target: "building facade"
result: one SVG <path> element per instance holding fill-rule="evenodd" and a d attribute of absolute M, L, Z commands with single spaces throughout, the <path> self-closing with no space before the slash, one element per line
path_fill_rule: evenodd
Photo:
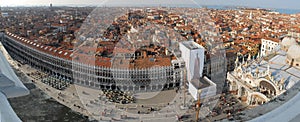
<path fill-rule="evenodd" d="M 40 50 L 47 50 L 44 47 L 29 40 L 22 38 L 10 33 L 7 33 L 1 37 L 3 38 L 1 41 L 6 49 L 13 58 L 21 63 L 30 65 L 35 68 L 52 76 L 56 76 L 63 79 L 67 79 L 73 83 L 97 89 L 101 89 L 120 90 L 136 92 L 155 91 L 159 91 L 165 89 L 170 89 L 178 87 L 182 83 L 183 77 L 183 68 L 180 62 L 172 61 L 173 62 L 171 66 L 154 67 L 141 69 L 121 69 L 110 67 L 97 66 L 93 65 L 86 64 L 72 60 L 68 59 L 62 58 L 53 54 L 46 53 Z M 62 53 L 61 55 L 68 54 L 53 50 L 55 51 L 52 53 Z"/>
<path fill-rule="evenodd" d="M 227 72 L 227 78 L 229 86 L 229 91 L 233 94 L 238 98 L 249 105 L 259 105 L 267 102 L 281 94 L 291 87 L 296 83 L 299 82 L 300 56 L 299 54 L 300 50 L 300 46 L 294 38 L 288 36 L 283 39 L 280 43 L 280 48 L 278 49 L 278 53 L 272 52 L 275 56 L 267 61 L 261 59 L 259 56 L 257 60 L 253 60 L 252 61 L 250 57 L 246 62 L 239 63 L 238 57 L 235 62 L 235 68 L 233 72 Z M 277 45 L 278 43 L 271 42 L 268 40 L 263 41 L 263 45 Z M 266 49 L 267 46 L 262 46 L 261 50 Z M 272 72 L 270 67 L 270 66 L 272 66 Z"/>
<path fill-rule="evenodd" d="M 265 56 L 272 53 L 278 49 L 279 49 L 279 42 L 277 40 L 273 39 L 274 40 L 268 39 L 262 39 L 261 42 L 262 42 L 261 46 L 261 50 L 260 52 L 261 56 Z"/>
<path fill-rule="evenodd" d="M 263 104 L 269 101 L 282 93 L 286 91 L 285 86 L 285 79 L 277 79 L 273 76 L 269 66 L 268 66 L 267 70 L 261 69 L 258 68 L 260 67 L 255 67 L 252 65 L 248 65 L 254 62 L 251 62 L 239 63 L 237 59 L 236 66 L 236 67 L 233 72 L 228 72 L 227 74 L 227 78 L 229 86 L 229 91 L 243 102 L 251 106 L 254 106 Z"/>

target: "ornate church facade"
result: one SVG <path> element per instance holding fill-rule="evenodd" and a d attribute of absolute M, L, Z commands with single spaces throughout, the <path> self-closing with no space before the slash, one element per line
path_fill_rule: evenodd
<path fill-rule="evenodd" d="M 281 42 L 279 42 L 280 46 L 280 50 L 275 51 L 274 61 L 273 59 L 266 61 L 262 59 L 259 53 L 256 60 L 251 59 L 251 57 L 249 54 L 247 61 L 239 62 L 238 57 L 235 62 L 235 67 L 233 72 L 228 72 L 227 76 L 229 91 L 233 94 L 243 102 L 251 106 L 261 105 L 273 99 L 284 92 L 295 84 L 295 83 L 300 81 L 300 76 L 298 73 L 300 70 L 300 54 L 299 56 L 300 48 L 300 42 L 293 38 L 287 35 Z M 274 67 L 272 71 L 270 69 L 270 65 L 273 65 Z M 281 52 L 281 54 L 277 54 L 276 52 Z"/>
<path fill-rule="evenodd" d="M 227 78 L 229 86 L 229 91 L 233 94 L 243 102 L 251 106 L 254 106 L 263 104 L 269 101 L 282 93 L 286 91 L 285 86 L 285 79 L 275 79 L 270 70 L 270 66 L 268 65 L 267 69 L 260 69 L 257 63 L 257 61 L 253 60 L 251 60 L 250 56 L 249 56 L 248 60 L 244 62 L 240 63 L 237 57 L 235 64 L 235 68 L 233 72 L 231 72 L 227 73 Z M 248 65 L 251 64 L 253 65 Z"/>

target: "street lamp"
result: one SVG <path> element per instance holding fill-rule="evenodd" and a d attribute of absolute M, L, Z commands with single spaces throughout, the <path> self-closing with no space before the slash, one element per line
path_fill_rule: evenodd
<path fill-rule="evenodd" d="M 196 112 L 197 110 L 196 115 L 196 122 L 198 122 L 200 109 L 201 105 L 200 107 L 201 101 L 200 102 L 201 94 L 202 90 L 200 89 L 196 92 L 198 93 L 198 97 L 196 107 Z"/>

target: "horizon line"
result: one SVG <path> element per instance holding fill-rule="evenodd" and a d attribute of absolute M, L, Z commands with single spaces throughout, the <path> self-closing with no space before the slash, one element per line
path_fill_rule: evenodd
<path fill-rule="evenodd" d="M 149 7 L 159 6 L 164 7 L 176 7 L 193 6 L 198 6 L 194 4 L 104 4 L 100 5 L 86 4 L 61 4 L 53 5 L 52 3 L 52 7 L 105 7 L 105 6 L 109 7 L 113 6 L 114 7 L 133 7 L 129 5 L 133 5 L 134 7 L 146 7 L 143 5 L 149 5 Z M 246 8 L 252 8 L 267 9 L 271 10 L 278 9 L 297 10 L 300 10 L 300 8 L 278 8 L 260 7 L 261 6 L 254 7 L 250 6 L 236 5 L 216 5 L 210 4 L 212 5 L 201 5 L 197 7 L 214 7 L 212 6 L 219 7 L 232 7 L 239 8 L 237 7 Z M 49 7 L 50 5 L 51 4 L 45 5 L 47 4 L 43 4 L 39 5 L 10 5 L 2 6 L 0 5 L 1 8 L 6 8 L 23 7 Z M 167 5 L 174 5 L 172 6 L 165 6 Z M 138 6 L 134 6 L 135 5 L 140 5 Z"/>

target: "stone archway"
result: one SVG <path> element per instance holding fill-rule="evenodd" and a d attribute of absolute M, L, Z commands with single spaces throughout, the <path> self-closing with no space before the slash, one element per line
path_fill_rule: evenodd
<path fill-rule="evenodd" d="M 249 106 L 250 105 L 255 105 L 253 106 L 257 105 L 261 105 L 269 101 L 271 99 L 268 98 L 263 94 L 259 92 L 253 92 L 255 93 L 251 93 L 250 98 L 248 101 Z"/>
<path fill-rule="evenodd" d="M 238 95 L 239 99 L 243 102 L 246 102 L 248 97 L 248 92 L 249 92 L 245 87 L 241 86 L 239 89 Z"/>
<path fill-rule="evenodd" d="M 276 86 L 271 82 L 265 79 L 262 79 L 259 83 L 260 92 L 266 96 L 270 98 L 277 95 L 278 94 L 278 90 Z"/>
<path fill-rule="evenodd" d="M 246 88 L 242 87 L 241 86 L 241 90 L 240 95 L 243 96 L 247 95 Z"/>
<path fill-rule="evenodd" d="M 229 84 L 229 91 L 232 95 L 233 94 L 237 95 L 238 93 L 238 89 L 239 91 L 238 86 L 236 82 L 237 81 L 230 81 Z"/>
<path fill-rule="evenodd" d="M 251 79 L 254 77 L 250 74 L 246 74 L 246 78 Z"/>

